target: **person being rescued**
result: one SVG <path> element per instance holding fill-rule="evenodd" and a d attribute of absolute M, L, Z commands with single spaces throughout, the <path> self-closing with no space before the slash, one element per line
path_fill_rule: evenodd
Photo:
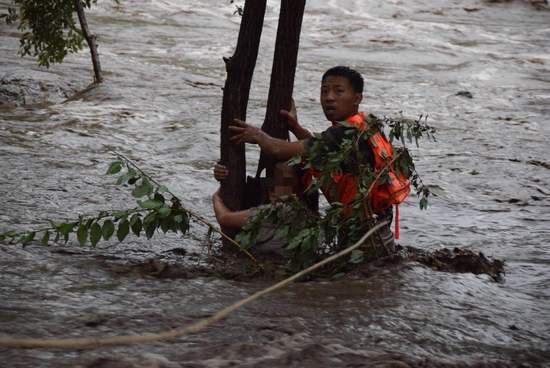
<path fill-rule="evenodd" d="M 225 205 L 220 195 L 219 190 L 214 193 L 212 197 L 215 216 L 218 222 L 221 226 L 237 229 L 241 228 L 262 209 L 276 202 L 284 203 L 285 198 L 297 194 L 301 191 L 299 180 L 293 169 L 284 163 L 277 163 L 274 168 L 272 177 L 268 184 L 268 196 L 270 204 L 263 205 L 238 211 L 232 211 Z M 267 223 L 262 225 L 252 252 L 259 253 L 269 253 L 283 256 L 283 249 L 286 244 L 285 240 L 275 238 L 275 233 L 276 229 L 273 224 Z M 226 167 L 220 164 L 216 164 L 214 171 L 214 176 L 218 181 L 222 181 L 228 174 Z M 286 206 L 283 210 L 290 211 Z M 288 218 L 291 218 L 290 213 Z"/>
<path fill-rule="evenodd" d="M 364 80 L 357 71 L 345 66 L 337 66 L 326 71 L 321 80 L 320 102 L 324 113 L 331 126 L 320 135 L 320 139 L 330 149 L 338 147 L 345 135 L 346 127 L 340 123 L 345 122 L 362 131 L 367 129 L 366 114 L 358 111 L 363 97 Z M 294 110 L 289 112 L 282 110 L 282 114 L 287 116 L 289 129 L 299 140 L 291 142 L 272 137 L 257 127 L 237 119 L 234 120 L 234 125 L 229 127 L 232 134 L 230 141 L 236 144 L 246 143 L 259 145 L 262 151 L 279 162 L 284 162 L 295 156 L 306 156 L 316 138 L 299 124 Z M 394 236 L 390 228 L 393 213 L 390 200 L 377 200 L 384 197 L 385 190 L 379 190 L 379 194 L 372 196 L 369 207 L 378 221 L 387 220 L 388 224 L 379 230 L 375 239 L 384 250 L 391 251 L 395 249 Z M 321 190 L 329 203 L 339 202 L 348 207 L 355 198 L 357 178 L 353 174 L 344 171 L 340 174 L 333 174 L 330 186 Z M 381 170 L 392 154 L 391 147 L 382 132 L 378 131 L 369 138 L 369 144 L 365 144 L 360 147 L 373 171 Z M 219 210 L 223 204 L 219 195 L 214 194 L 214 205 L 217 218 L 221 225 L 238 228 L 242 227 L 250 217 L 251 212 L 248 210 L 235 212 L 229 217 L 218 216 Z M 309 169 L 301 172 L 302 187 L 307 188 L 313 179 L 320 174 L 314 169 Z M 407 180 L 399 190 L 397 204 L 409 194 L 409 184 Z M 216 165 L 215 173 L 216 179 L 222 179 L 226 171 L 222 165 Z M 231 212 L 225 208 L 224 214 Z"/>

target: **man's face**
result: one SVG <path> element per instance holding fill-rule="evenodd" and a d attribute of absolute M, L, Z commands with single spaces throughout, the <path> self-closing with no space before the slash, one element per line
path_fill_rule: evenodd
<path fill-rule="evenodd" d="M 272 203 L 278 200 L 282 197 L 289 196 L 298 192 L 299 188 L 299 182 L 294 169 L 289 167 L 286 163 L 277 163 L 275 166 L 272 179 L 273 184 L 268 192 L 270 200 Z"/>
<path fill-rule="evenodd" d="M 362 94 L 355 92 L 350 81 L 347 78 L 339 76 L 327 76 L 322 83 L 321 90 L 320 101 L 324 112 L 327 119 L 332 122 L 343 121 L 358 112 L 358 107 L 362 99 Z"/>

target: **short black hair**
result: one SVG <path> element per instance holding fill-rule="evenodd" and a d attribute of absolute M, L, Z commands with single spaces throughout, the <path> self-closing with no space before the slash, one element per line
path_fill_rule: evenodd
<path fill-rule="evenodd" d="M 335 76 L 347 78 L 351 83 L 355 93 L 363 93 L 364 83 L 363 78 L 359 72 L 346 66 L 337 66 L 329 69 L 323 74 L 322 81 L 324 81 L 327 77 L 331 76 Z"/>

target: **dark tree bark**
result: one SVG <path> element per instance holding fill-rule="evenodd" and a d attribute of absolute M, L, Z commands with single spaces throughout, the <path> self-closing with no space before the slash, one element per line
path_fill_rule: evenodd
<path fill-rule="evenodd" d="M 229 140 L 230 135 L 228 127 L 235 118 L 245 120 L 250 88 L 257 57 L 263 25 L 266 7 L 266 0 L 246 0 L 238 38 L 237 46 L 233 56 L 229 58 L 224 58 L 227 72 L 227 77 L 224 88 L 221 121 L 221 161 L 229 169 L 229 175 L 221 184 L 221 198 L 230 210 L 239 210 L 243 208 L 245 182 L 246 164 L 244 144 L 238 145 L 232 144 Z M 224 229 L 231 235 L 231 231 Z"/>
<path fill-rule="evenodd" d="M 100 83 L 103 81 L 101 67 L 98 54 L 96 40 L 96 36 L 90 33 L 87 23 L 84 10 L 83 5 L 81 0 L 74 0 L 74 2 L 80 24 L 82 31 L 90 50 L 94 72 L 94 80 L 96 83 Z"/>
<path fill-rule="evenodd" d="M 280 109 L 289 110 L 293 93 L 294 81 L 302 22 L 306 0 L 281 0 L 281 7 L 277 33 L 275 49 L 266 114 L 262 129 L 271 136 L 283 139 L 289 139 L 287 124 L 287 120 L 280 115 Z M 271 178 L 275 161 L 261 152 L 258 168 L 258 175 L 264 169 L 266 169 L 266 176 Z"/>

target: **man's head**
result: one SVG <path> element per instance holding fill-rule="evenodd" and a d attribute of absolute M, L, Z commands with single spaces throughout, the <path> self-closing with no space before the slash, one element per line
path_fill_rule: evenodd
<path fill-rule="evenodd" d="M 289 196 L 298 193 L 299 189 L 299 183 L 298 179 L 294 170 L 285 163 L 277 163 L 274 168 L 272 179 L 268 191 L 270 202 L 275 202 L 282 197 Z"/>
<path fill-rule="evenodd" d="M 361 101 L 364 83 L 362 76 L 357 71 L 344 66 L 336 66 L 326 71 L 322 78 L 320 101 L 324 112 L 327 119 L 333 122 L 345 120 L 358 112 L 358 108 Z"/>

